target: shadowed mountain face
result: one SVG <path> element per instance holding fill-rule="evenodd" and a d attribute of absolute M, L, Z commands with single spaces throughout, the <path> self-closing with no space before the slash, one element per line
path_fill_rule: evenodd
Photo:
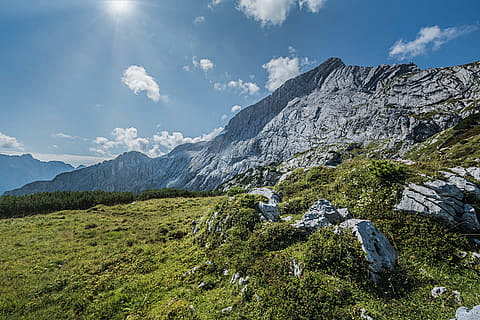
<path fill-rule="evenodd" d="M 385 65 L 374 67 L 346 66 L 339 58 L 331 58 L 316 68 L 288 81 L 271 95 L 242 111 L 230 121 L 224 132 L 212 141 L 179 146 L 167 155 L 155 159 L 151 159 L 139 153 L 127 153 L 114 160 L 74 172 L 62 174 L 50 182 L 33 183 L 8 194 L 16 195 L 47 191 L 74 190 L 139 191 L 146 189 L 169 187 L 203 190 L 212 189 L 249 169 L 287 160 L 299 153 L 314 148 L 327 151 L 334 146 L 356 143 L 366 146 L 373 144 L 387 151 L 390 156 L 399 156 L 416 144 L 456 124 L 462 119 L 479 110 L 475 101 L 480 98 L 480 63 L 444 68 L 421 70 L 413 64 L 399 65 Z"/>
<path fill-rule="evenodd" d="M 39 180 L 49 180 L 61 173 L 75 170 L 72 166 L 59 161 L 43 162 L 33 158 L 31 155 L 14 156 L 4 155 L 0 154 L 0 196 L 5 191 L 20 187 L 28 183 Z"/>

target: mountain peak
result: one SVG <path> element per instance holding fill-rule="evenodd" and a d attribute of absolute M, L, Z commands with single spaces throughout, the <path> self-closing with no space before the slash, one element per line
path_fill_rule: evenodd
<path fill-rule="evenodd" d="M 117 157 L 116 160 L 123 160 L 130 161 L 148 159 L 152 159 L 145 154 L 137 151 L 130 151 L 122 154 Z"/>
<path fill-rule="evenodd" d="M 333 64 L 345 65 L 342 59 L 338 57 L 331 57 L 329 58 L 322 63 L 321 65 L 328 64 L 330 65 Z"/>

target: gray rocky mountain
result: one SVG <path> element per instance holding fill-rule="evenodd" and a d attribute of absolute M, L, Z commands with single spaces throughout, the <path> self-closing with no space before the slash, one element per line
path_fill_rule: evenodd
<path fill-rule="evenodd" d="M 32 155 L 28 154 L 18 156 L 16 155 L 8 155 L 0 154 L 0 196 L 5 191 L 20 187 L 28 183 L 39 180 L 49 180 L 61 173 L 71 171 L 75 169 L 71 165 L 58 161 L 43 162 L 32 157 Z"/>
<path fill-rule="evenodd" d="M 315 158 L 307 161 L 317 164 L 335 164 L 340 160 L 336 153 L 340 149 L 353 145 L 368 146 L 374 145 L 390 157 L 400 156 L 415 144 L 423 141 L 435 134 L 455 125 L 464 118 L 478 110 L 476 100 L 480 98 L 480 62 L 460 66 L 422 70 L 413 64 L 385 65 L 374 67 L 347 66 L 339 58 L 331 58 L 314 69 L 288 81 L 269 96 L 240 112 L 229 122 L 224 131 L 212 141 L 181 145 L 166 155 L 154 160 L 136 153 L 124 155 L 114 160 L 74 172 L 60 175 L 50 182 L 35 183 L 8 193 L 15 195 L 44 191 L 77 190 L 139 191 L 151 188 L 171 187 L 198 190 L 213 189 L 250 169 L 287 161 L 293 169 L 303 159 L 294 156 L 315 149 Z"/>

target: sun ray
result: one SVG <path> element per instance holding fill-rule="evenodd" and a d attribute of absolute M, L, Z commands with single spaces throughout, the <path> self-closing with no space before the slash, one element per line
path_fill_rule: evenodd
<path fill-rule="evenodd" d="M 110 13 L 116 16 L 125 15 L 130 13 L 134 8 L 134 2 L 130 0 L 108 0 L 110 1 L 105 1 L 107 9 Z"/>

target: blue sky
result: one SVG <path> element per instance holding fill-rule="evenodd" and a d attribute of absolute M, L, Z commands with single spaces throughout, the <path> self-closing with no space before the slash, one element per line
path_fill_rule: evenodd
<path fill-rule="evenodd" d="M 88 164 L 132 149 L 157 157 L 180 143 L 207 140 L 218 134 L 236 112 L 267 95 L 286 80 L 332 56 L 342 58 L 347 65 L 372 65 L 414 62 L 422 68 L 456 65 L 480 60 L 480 2 L 476 0 L 443 1 L 325 0 L 128 0 L 5 0 L 0 3 L 0 65 L 0 101 L 1 105 L 0 130 L 0 153 L 32 153 L 45 160 L 58 159 L 75 164 Z"/>

